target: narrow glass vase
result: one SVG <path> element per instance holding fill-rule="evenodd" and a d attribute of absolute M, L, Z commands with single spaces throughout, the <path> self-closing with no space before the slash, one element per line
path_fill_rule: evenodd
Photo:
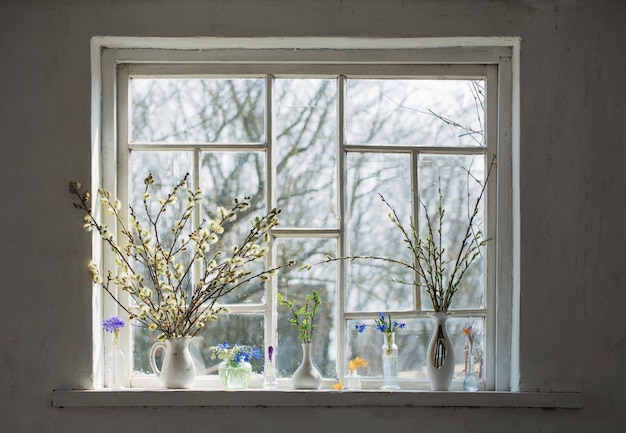
<path fill-rule="evenodd" d="M 275 372 L 275 366 L 273 361 L 267 361 L 266 366 L 264 372 L 264 383 L 263 385 L 265 389 L 277 389 L 277 380 Z"/>
<path fill-rule="evenodd" d="M 383 375 L 381 390 L 399 390 L 398 381 L 398 348 L 395 342 L 395 338 L 396 334 L 393 332 L 391 333 L 383 333 L 384 339 L 382 349 L 382 377 Z"/>
<path fill-rule="evenodd" d="M 463 386 L 463 390 L 473 392 L 478 390 L 480 382 L 475 370 L 475 362 L 473 345 L 470 343 L 468 347 L 467 354 L 466 374 L 464 379 Z"/>
<path fill-rule="evenodd" d="M 116 390 L 124 388 L 124 371 L 125 359 L 124 354 L 120 348 L 119 348 L 117 343 L 114 343 L 109 351 L 108 351 L 105 363 L 106 367 L 106 384 L 108 388 Z"/>

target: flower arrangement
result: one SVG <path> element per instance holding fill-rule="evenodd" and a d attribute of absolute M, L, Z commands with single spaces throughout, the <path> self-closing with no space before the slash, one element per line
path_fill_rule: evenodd
<path fill-rule="evenodd" d="M 424 287 L 430 299 L 435 312 L 447 312 L 466 272 L 474 261 L 481 255 L 481 249 L 487 244 L 490 239 L 484 237 L 483 231 L 475 229 L 475 220 L 479 213 L 480 204 L 485 193 L 488 181 L 496 162 L 496 155 L 493 155 L 483 184 L 473 207 L 469 212 L 464 234 L 454 258 L 454 262 L 450 263 L 443 253 L 448 250 L 453 250 L 454 246 L 445 246 L 442 242 L 443 237 L 442 230 L 445 212 L 443 205 L 443 196 L 440 186 L 438 189 L 439 203 L 435 220 L 429 216 L 425 203 L 420 203 L 425 212 L 427 231 L 426 236 L 421 236 L 412 221 L 409 229 L 405 228 L 397 214 L 395 208 L 379 193 L 380 198 L 390 211 L 388 215 L 392 223 L 396 225 L 403 234 L 403 239 L 411 253 L 414 260 L 410 263 L 388 257 L 370 256 L 326 257 L 322 263 L 340 260 L 371 259 L 384 261 L 397 264 L 412 270 L 418 277 L 414 282 L 407 282 L 393 278 L 394 282 Z M 307 269 L 312 266 L 304 264 L 301 268 Z"/>
<path fill-rule="evenodd" d="M 125 325 L 124 321 L 117 316 L 114 316 L 110 318 L 103 321 L 103 329 L 107 332 L 112 333 L 114 338 L 113 341 L 113 345 L 116 346 L 119 340 L 120 329 L 124 327 Z"/>
<path fill-rule="evenodd" d="M 231 347 L 225 340 L 224 343 L 213 346 L 210 349 L 212 359 L 218 358 L 222 360 L 218 368 L 219 377 L 224 388 L 229 389 L 245 389 L 248 385 L 248 379 L 252 373 L 252 368 L 249 362 L 252 359 L 260 359 L 261 355 L 259 350 L 247 345 L 240 345 L 236 344 Z"/>
<path fill-rule="evenodd" d="M 218 206 L 215 217 L 202 221 L 192 228 L 192 219 L 201 201 L 202 190 L 188 187 L 188 174 L 164 197 L 151 200 L 156 179 L 150 174 L 144 179 L 143 209 L 135 209 L 130 205 L 128 216 L 122 209 L 120 201 L 112 197 L 111 193 L 102 188 L 98 190 L 99 202 L 115 221 L 117 229 L 111 229 L 106 223 L 98 221 L 90 203 L 90 192 L 82 192 L 80 181 L 70 181 L 69 192 L 79 199 L 73 205 L 84 213 L 83 227 L 87 232 L 95 230 L 109 247 L 115 258 L 115 268 L 110 270 L 103 277 L 94 261 L 88 265 L 94 283 L 99 284 L 128 315 L 140 325 L 162 333 L 157 337 L 161 341 L 172 337 L 195 336 L 209 320 L 217 320 L 217 314 L 224 310 L 216 304 L 220 298 L 255 278 L 266 279 L 273 273 L 294 262 L 253 273 L 249 269 L 249 264 L 264 257 L 268 251 L 269 231 L 278 224 L 279 209 L 272 209 L 261 217 L 255 217 L 251 222 L 251 228 L 245 238 L 229 251 L 218 250 L 215 246 L 225 232 L 224 223 L 235 219 L 249 208 L 249 198 L 235 199 L 230 209 Z M 174 217 L 173 227 L 162 229 L 164 214 L 173 212 L 173 204 L 183 202 L 182 212 Z M 118 293 L 127 293 L 135 305 L 132 309 L 120 301 Z M 196 283 L 190 283 L 192 269 L 199 261 L 201 271 Z M 119 240 L 115 232 L 121 233 Z"/>
<path fill-rule="evenodd" d="M 387 314 L 387 316 L 381 312 L 375 320 L 376 330 L 380 332 L 385 334 L 387 345 L 390 351 L 393 343 L 393 339 L 392 335 L 399 330 L 406 327 L 406 323 L 400 323 L 392 319 L 391 314 Z M 360 333 L 364 332 L 367 325 L 365 324 L 361 324 L 359 325 L 355 325 L 355 329 Z"/>
<path fill-rule="evenodd" d="M 240 345 L 236 344 L 231 347 L 225 340 L 224 343 L 210 347 L 211 355 L 212 359 L 218 358 L 225 362 L 228 367 L 237 367 L 244 363 L 248 362 L 252 359 L 260 359 L 261 355 L 259 350 L 248 345 Z"/>
<path fill-rule="evenodd" d="M 277 297 L 279 305 L 287 307 L 291 310 L 293 317 L 288 321 L 298 327 L 299 333 L 298 338 L 304 343 L 311 343 L 314 329 L 318 326 L 315 322 L 315 315 L 322 301 L 317 291 L 313 290 L 311 294 L 306 295 L 304 304 L 299 308 L 295 308 L 295 300 L 289 300 L 284 297 L 285 296 L 277 292 Z"/>

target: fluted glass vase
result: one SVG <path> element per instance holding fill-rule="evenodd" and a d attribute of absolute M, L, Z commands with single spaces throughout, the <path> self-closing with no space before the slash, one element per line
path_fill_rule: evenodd
<path fill-rule="evenodd" d="M 248 380 L 252 373 L 252 365 L 248 362 L 242 362 L 234 366 L 226 361 L 220 363 L 218 369 L 218 373 L 224 389 L 232 390 L 237 389 L 248 389 Z"/>

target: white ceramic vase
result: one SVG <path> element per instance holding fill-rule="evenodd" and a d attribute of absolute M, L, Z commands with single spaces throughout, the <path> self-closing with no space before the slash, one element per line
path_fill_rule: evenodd
<path fill-rule="evenodd" d="M 322 382 L 322 376 L 313 363 L 311 359 L 311 343 L 302 343 L 303 357 L 301 364 L 292 376 L 292 385 L 294 389 L 320 389 Z"/>
<path fill-rule="evenodd" d="M 435 324 L 434 331 L 430 341 L 427 353 L 427 371 L 431 386 L 431 390 L 436 391 L 447 391 L 450 389 L 455 367 L 453 346 L 446 327 L 446 322 L 450 315 L 448 312 L 434 312 L 431 316 Z"/>
<path fill-rule="evenodd" d="M 166 339 L 165 342 L 158 342 L 153 345 L 150 351 L 150 364 L 156 376 L 160 378 L 165 388 L 172 389 L 185 389 L 192 388 L 196 378 L 196 369 L 189 349 L 189 345 L 193 339 L 192 336 Z M 159 370 L 155 358 L 156 353 L 159 348 L 163 350 L 163 359 L 162 366 Z"/>

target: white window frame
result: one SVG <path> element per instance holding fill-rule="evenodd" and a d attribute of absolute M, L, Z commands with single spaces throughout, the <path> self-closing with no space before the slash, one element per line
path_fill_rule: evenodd
<path fill-rule="evenodd" d="M 492 279 L 486 286 L 493 288 L 487 309 L 493 312 L 487 319 L 489 364 L 487 389 L 499 391 L 515 390 L 517 386 L 516 275 L 516 252 L 519 246 L 516 187 L 517 160 L 515 156 L 513 136 L 514 71 L 512 65 L 515 44 L 508 38 L 483 38 L 459 40 L 390 39 L 372 40 L 338 38 L 254 39 L 167 39 L 97 38 L 92 42 L 100 49 L 93 66 L 99 73 L 94 88 L 93 179 L 93 188 L 102 185 L 116 193 L 126 203 L 125 180 L 118 175 L 118 165 L 127 163 L 127 150 L 120 148 L 120 121 L 127 113 L 118 110 L 117 98 L 128 98 L 119 92 L 118 80 L 127 72 L 126 65 L 140 65 L 145 72 L 152 68 L 172 71 L 179 67 L 170 63 L 184 63 L 185 73 L 204 72 L 209 64 L 214 72 L 244 62 L 256 72 L 266 66 L 271 74 L 283 69 L 292 73 L 330 71 L 337 63 L 352 64 L 355 71 L 381 64 L 392 64 L 401 76 L 404 67 L 440 76 L 442 64 L 451 76 L 457 67 L 465 75 L 474 66 L 487 68 L 489 92 L 497 92 L 497 106 L 489 105 L 487 117 L 497 121 L 487 124 L 487 152 L 497 154 L 497 171 L 493 183 L 498 188 L 489 188 L 487 200 L 490 213 L 496 216 L 495 232 L 488 234 L 495 239 L 488 245 L 490 257 L 496 257 L 494 271 L 488 273 Z M 115 304 L 95 289 L 94 299 L 94 387 L 102 386 L 103 345 L 101 319 L 117 312 Z M 112 260 L 94 237 L 94 259 L 103 262 L 103 270 Z M 273 297 L 268 297 L 266 327 L 275 321 Z M 136 386 L 159 387 L 155 382 L 132 383 Z M 130 342 L 124 332 L 121 344 L 130 347 Z M 341 326 L 338 330 L 338 341 L 343 341 L 344 331 Z M 201 383 L 196 387 L 215 386 L 213 382 Z M 238 73 L 245 73 L 245 67 L 238 66 Z M 338 323 L 344 319 L 342 307 Z M 344 358 L 339 349 L 338 360 Z M 338 364 L 339 374 L 343 367 Z"/>

